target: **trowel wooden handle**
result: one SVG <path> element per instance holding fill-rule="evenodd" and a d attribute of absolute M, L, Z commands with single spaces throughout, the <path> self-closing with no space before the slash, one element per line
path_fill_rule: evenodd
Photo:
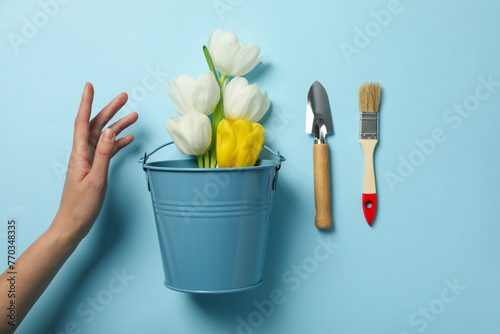
<path fill-rule="evenodd" d="M 315 204 L 316 212 L 315 224 L 318 229 L 330 228 L 332 226 L 331 207 L 330 179 L 329 162 L 329 157 L 328 144 L 316 144 L 313 146 L 314 180 Z"/>

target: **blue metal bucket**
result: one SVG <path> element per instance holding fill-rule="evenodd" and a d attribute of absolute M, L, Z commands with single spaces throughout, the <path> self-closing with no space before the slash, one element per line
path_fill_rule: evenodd
<path fill-rule="evenodd" d="M 146 176 L 148 188 L 151 194 L 165 277 L 165 284 L 168 288 L 179 291 L 193 293 L 222 293 L 244 291 L 261 285 L 270 215 L 274 194 L 277 184 L 278 172 L 285 158 L 264 146 L 272 155 L 272 159 L 259 159 L 256 166 L 241 168 L 220 168 L 204 169 L 198 168 L 196 159 L 147 162 L 148 158 L 158 150 L 173 143 L 169 142 L 140 158 Z"/>

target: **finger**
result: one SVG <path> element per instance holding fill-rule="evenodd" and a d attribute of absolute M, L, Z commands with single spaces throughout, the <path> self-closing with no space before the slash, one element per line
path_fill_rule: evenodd
<path fill-rule="evenodd" d="M 109 164 L 113 151 L 115 144 L 115 135 L 113 131 L 108 128 L 102 132 L 96 147 L 95 155 L 90 173 L 89 173 L 92 177 L 96 179 L 98 183 L 104 184 L 107 179 Z"/>
<path fill-rule="evenodd" d="M 126 93 L 122 93 L 116 97 L 105 107 L 90 121 L 90 143 L 95 144 L 99 138 L 102 130 L 106 125 L 112 118 L 123 106 L 128 100 L 128 96 Z"/>
<path fill-rule="evenodd" d="M 115 147 L 114 147 L 112 156 L 116 155 L 121 149 L 127 146 L 134 141 L 134 136 L 132 135 L 128 135 L 128 136 L 118 139 L 115 143 Z"/>
<path fill-rule="evenodd" d="M 138 114 L 134 112 L 122 118 L 110 126 L 110 127 L 114 132 L 117 137 L 121 132 L 132 124 L 136 122 L 138 118 Z"/>
<path fill-rule="evenodd" d="M 75 125 L 73 141 L 73 148 L 85 148 L 89 135 L 89 121 L 93 100 L 94 94 L 94 90 L 92 84 L 87 82 L 85 85 L 81 100 L 80 106 L 75 120 Z"/>

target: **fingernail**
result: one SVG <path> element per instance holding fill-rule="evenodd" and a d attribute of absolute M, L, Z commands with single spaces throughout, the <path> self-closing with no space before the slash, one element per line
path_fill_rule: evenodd
<path fill-rule="evenodd" d="M 102 137 L 104 141 L 109 141 L 107 142 L 113 141 L 114 137 L 114 135 L 113 131 L 109 128 L 108 128 L 103 131 Z"/>

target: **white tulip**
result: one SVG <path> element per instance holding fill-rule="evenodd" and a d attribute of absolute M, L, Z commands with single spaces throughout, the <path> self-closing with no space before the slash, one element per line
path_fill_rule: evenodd
<path fill-rule="evenodd" d="M 212 71 L 207 73 L 201 73 L 197 80 L 187 74 L 182 74 L 172 80 L 172 85 L 167 80 L 167 91 L 176 109 L 182 114 L 186 114 L 195 111 L 209 116 L 214 110 L 220 98 L 220 91 L 219 86 Z"/>
<path fill-rule="evenodd" d="M 247 80 L 242 77 L 234 77 L 224 88 L 223 100 L 224 106 L 224 117 L 247 120 L 252 123 L 257 122 L 263 117 L 269 108 L 270 102 L 267 92 L 261 93 L 257 84 L 249 85 Z"/>
<path fill-rule="evenodd" d="M 191 112 L 181 116 L 177 115 L 168 118 L 166 126 L 169 133 L 176 146 L 183 154 L 199 156 L 206 152 L 211 143 L 212 136 L 210 119 L 204 114 L 196 112 Z"/>
<path fill-rule="evenodd" d="M 256 43 L 246 44 L 238 38 L 234 31 L 232 30 L 225 32 L 220 29 L 216 29 L 209 38 L 206 45 L 211 56 L 215 68 L 224 75 L 229 76 L 241 76 L 250 72 L 264 57 L 262 56 L 259 57 L 260 52 L 260 48 Z"/>

